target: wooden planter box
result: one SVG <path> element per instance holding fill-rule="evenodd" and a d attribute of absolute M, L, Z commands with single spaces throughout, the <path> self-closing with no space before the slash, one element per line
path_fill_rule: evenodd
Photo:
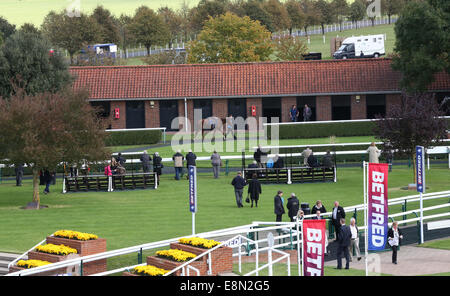
<path fill-rule="evenodd" d="M 55 270 L 53 271 L 49 271 L 36 274 L 32 275 L 35 276 L 52 276 L 58 274 L 65 273 L 65 269 L 64 272 L 57 272 L 63 270 Z M 22 267 L 16 266 L 11 266 L 9 269 L 9 273 L 11 273 L 19 271 L 25 270 L 27 269 Z"/>
<path fill-rule="evenodd" d="M 130 272 L 124 272 L 123 271 L 122 276 L 141 276 Z"/>
<path fill-rule="evenodd" d="M 59 262 L 67 260 L 67 256 L 65 255 L 61 255 L 51 254 L 35 251 L 31 251 L 27 253 L 29 261 L 30 260 L 40 260 L 47 261 L 53 263 Z M 42 275 L 48 275 L 63 274 L 67 273 L 68 268 L 59 268 L 61 269 L 56 269 L 48 272 L 48 273 Z"/>
<path fill-rule="evenodd" d="M 106 239 L 100 238 L 93 240 L 83 241 L 72 239 L 63 238 L 51 236 L 48 236 L 46 240 L 48 244 L 63 245 L 76 249 L 78 253 L 82 258 L 84 256 L 106 252 Z M 88 275 L 107 271 L 107 259 L 102 259 L 100 260 L 94 261 L 83 264 L 83 275 Z"/>
<path fill-rule="evenodd" d="M 211 253 L 212 269 L 212 273 L 211 275 L 215 276 L 221 273 L 228 272 L 232 272 L 233 267 L 232 254 L 232 249 L 228 247 L 220 247 Z M 178 249 L 189 252 L 199 255 L 205 253 L 208 249 L 201 248 L 189 245 L 178 243 L 171 243 L 170 246 L 173 249 Z M 208 266 L 207 262 L 208 258 L 208 255 L 206 255 L 200 259 L 205 266 L 206 270 L 208 270 Z"/>
<path fill-rule="evenodd" d="M 156 267 L 171 271 L 173 269 L 185 263 L 186 262 L 179 262 L 173 261 L 169 259 L 162 258 L 155 256 L 148 256 L 147 259 L 147 265 L 152 265 Z M 190 265 L 198 269 L 199 269 L 200 275 L 202 276 L 207 275 L 207 270 L 205 264 L 201 261 L 195 261 L 190 264 Z M 194 270 L 190 269 L 189 272 L 190 276 L 196 276 L 197 274 Z M 182 269 L 181 269 L 177 271 L 172 275 L 179 276 L 180 276 L 182 272 Z M 187 272 L 187 266 L 186 268 L 186 274 Z"/>

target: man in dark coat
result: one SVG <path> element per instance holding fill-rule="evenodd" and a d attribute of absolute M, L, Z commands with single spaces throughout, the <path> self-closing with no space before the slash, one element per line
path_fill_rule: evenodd
<path fill-rule="evenodd" d="M 16 186 L 22 186 L 23 170 L 23 164 L 16 164 L 15 167 L 16 182 Z"/>
<path fill-rule="evenodd" d="M 157 176 L 157 182 L 158 186 L 160 182 L 160 176 L 162 173 L 162 167 L 163 167 L 162 163 L 162 159 L 157 152 L 154 153 L 153 162 L 153 170 L 154 172 Z"/>
<path fill-rule="evenodd" d="M 250 196 L 251 203 L 251 207 L 253 207 L 253 202 L 255 202 L 255 206 L 257 207 L 259 198 L 259 195 L 262 194 L 261 184 L 257 178 L 257 174 L 255 173 L 253 173 L 252 178 L 249 183 L 248 192 L 248 193 Z"/>
<path fill-rule="evenodd" d="M 317 166 L 318 161 L 317 163 L 317 159 L 313 154 L 313 153 L 312 151 L 307 160 L 307 162 L 309 167 L 314 168 L 312 167 L 317 167 L 318 165 Z"/>
<path fill-rule="evenodd" d="M 243 189 L 246 185 L 247 185 L 245 180 L 242 176 L 242 172 L 238 172 L 236 177 L 232 180 L 231 185 L 235 186 L 234 187 L 236 202 L 238 208 L 243 207 L 242 201 Z"/>
<path fill-rule="evenodd" d="M 274 166 L 272 167 L 277 168 L 283 168 L 284 166 L 284 162 L 283 158 L 277 155 L 276 155 L 275 159 L 277 160 L 274 162 Z"/>
<path fill-rule="evenodd" d="M 290 221 L 292 222 L 296 222 L 295 221 L 294 217 L 296 217 L 298 213 L 299 209 L 299 201 L 297 197 L 296 197 L 294 193 L 292 193 L 290 197 L 289 196 L 287 204 L 286 206 L 288 210 L 288 216 L 290 217 Z"/>
<path fill-rule="evenodd" d="M 338 238 L 339 232 L 341 227 L 341 223 L 340 222 L 341 218 L 345 218 L 345 213 L 344 209 L 340 206 L 338 201 L 335 201 L 333 210 L 332 211 L 331 221 L 335 228 L 335 235 L 337 240 Z"/>
<path fill-rule="evenodd" d="M 50 172 L 46 169 L 43 174 L 43 180 L 46 186 L 44 190 L 44 194 L 48 194 L 49 192 L 49 187 L 52 181 L 52 176 Z"/>
<path fill-rule="evenodd" d="M 191 151 L 193 150 L 189 150 L 188 154 L 186 156 L 186 161 L 187 169 L 189 169 L 189 166 L 196 166 L 196 160 L 197 156 Z M 190 178 L 188 177 L 190 176 L 186 175 L 186 179 Z"/>
<path fill-rule="evenodd" d="M 121 153 L 118 153 L 117 161 L 120 165 L 121 166 L 123 167 L 125 162 L 126 162 L 126 160 L 122 155 Z"/>
<path fill-rule="evenodd" d="M 254 152 L 254 156 L 253 156 L 255 161 L 257 162 L 258 166 L 259 167 L 263 167 L 262 162 L 262 158 L 266 156 L 267 154 L 267 153 L 262 151 L 261 146 L 258 146 L 257 150 Z"/>
<path fill-rule="evenodd" d="M 322 162 L 322 166 L 326 168 L 330 168 L 333 167 L 333 162 L 331 156 L 330 151 L 327 151 L 325 155 L 323 157 Z"/>
<path fill-rule="evenodd" d="M 342 254 L 343 252 L 346 260 L 346 265 L 345 269 L 349 269 L 350 254 L 349 253 L 349 246 L 351 242 L 351 231 L 349 227 L 345 225 L 345 220 L 343 217 L 340 221 L 341 226 L 337 241 L 338 242 L 337 253 L 337 269 L 342 269 Z"/>
<path fill-rule="evenodd" d="M 147 153 L 147 151 L 144 151 L 140 158 L 141 163 L 142 161 L 143 171 L 144 173 L 148 173 L 150 170 L 150 163 L 152 159 L 151 158 Z"/>
<path fill-rule="evenodd" d="M 282 197 L 283 193 L 281 190 L 279 190 L 274 198 L 274 212 L 276 216 L 276 222 L 281 222 L 282 220 L 282 216 L 285 212 L 284 208 L 283 203 Z"/>

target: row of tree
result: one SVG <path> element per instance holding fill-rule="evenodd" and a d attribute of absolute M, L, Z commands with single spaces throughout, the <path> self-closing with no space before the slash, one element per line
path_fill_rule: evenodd
<path fill-rule="evenodd" d="M 310 26 L 321 25 L 323 33 L 325 24 L 341 23 L 346 19 L 356 22 L 366 17 L 366 11 L 372 0 L 357 0 L 349 5 L 346 0 L 289 0 L 282 2 L 278 0 L 201 0 L 198 5 L 191 8 L 184 2 L 177 11 L 168 7 L 162 7 L 155 11 L 145 6 L 138 7 L 132 16 L 124 14 L 115 17 L 106 7 L 98 6 L 90 15 L 82 13 L 78 17 L 69 16 L 66 11 L 50 12 L 45 18 L 39 30 L 31 25 L 25 25 L 30 29 L 39 31 L 51 41 L 54 46 L 67 50 L 73 64 L 73 57 L 84 47 L 88 44 L 97 43 L 116 43 L 124 50 L 139 44 L 144 46 L 149 53 L 152 46 L 171 44 L 176 41 L 185 41 L 195 39 L 196 35 L 200 33 L 207 20 L 229 12 L 241 17 L 247 16 L 252 20 L 257 20 L 271 33 L 281 31 L 300 29 L 307 30 Z M 398 14 L 406 0 L 381 0 L 381 12 L 389 17 L 394 14 Z M 3 34 L 3 38 L 7 38 L 14 31 L 14 27 L 7 23 L 4 19 L 0 19 L 0 30 Z"/>

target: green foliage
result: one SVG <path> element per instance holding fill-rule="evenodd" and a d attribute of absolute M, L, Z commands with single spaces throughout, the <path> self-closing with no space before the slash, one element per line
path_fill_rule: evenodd
<path fill-rule="evenodd" d="M 189 45 L 188 54 L 188 63 L 214 63 L 237 62 L 267 61 L 273 50 L 273 46 L 271 40 L 271 34 L 257 21 L 253 21 L 247 16 L 242 18 L 231 13 L 227 13 L 216 18 L 210 18 L 205 24 L 203 29 L 198 36 L 196 40 Z"/>
<path fill-rule="evenodd" d="M 396 54 L 393 59 L 392 66 L 394 70 L 400 71 L 403 75 L 401 81 L 401 86 L 411 93 L 425 91 L 428 85 L 434 81 L 434 75 L 439 72 L 446 70 L 450 73 L 450 62 L 449 58 L 450 50 L 450 20 L 447 13 L 443 12 L 442 6 L 433 6 L 426 2 L 414 2 L 407 3 L 395 25 L 396 42 L 395 47 Z"/>
<path fill-rule="evenodd" d="M 366 8 L 365 1 L 363 0 L 356 0 L 350 5 L 349 10 L 349 14 L 348 16 L 351 21 L 357 24 L 357 22 L 363 19 L 366 14 Z"/>
<path fill-rule="evenodd" d="M 113 43 L 117 44 L 120 40 L 120 35 L 118 26 L 116 24 L 116 20 L 109 10 L 104 8 L 103 6 L 97 6 L 94 10 L 91 16 L 94 20 L 99 26 L 98 27 L 100 31 L 100 37 L 98 41 L 100 43 Z"/>
<path fill-rule="evenodd" d="M 170 50 L 166 51 L 163 51 L 158 53 L 152 54 L 146 57 L 142 58 L 142 60 L 145 64 L 152 65 L 173 64 L 185 64 L 186 62 L 186 53 L 184 52 L 178 52 L 175 50 Z"/>
<path fill-rule="evenodd" d="M 275 49 L 277 59 L 281 61 L 287 61 L 302 60 L 304 55 L 308 53 L 308 47 L 306 43 L 303 38 L 295 37 L 288 35 L 274 40 L 276 51 Z"/>
<path fill-rule="evenodd" d="M 130 145 L 153 144 L 159 143 L 161 139 L 162 135 L 161 130 L 147 130 L 145 131 L 128 131 L 108 132 L 105 142 L 106 146 Z"/>
<path fill-rule="evenodd" d="M 150 47 L 156 45 L 162 45 L 170 40 L 170 34 L 169 30 L 165 24 L 163 19 L 160 15 L 156 14 L 153 10 L 145 6 L 141 6 L 141 7 L 137 9 L 135 14 L 130 25 L 130 32 L 134 35 L 136 42 L 140 43 L 146 47 L 148 55 L 150 52 Z"/>
<path fill-rule="evenodd" d="M 13 90 L 14 85 L 24 88 L 28 94 L 35 94 L 43 92 L 56 92 L 62 89 L 73 81 L 67 66 L 62 55 L 57 52 L 50 53 L 51 46 L 48 40 L 44 38 L 39 34 L 31 33 L 21 30 L 19 30 L 7 39 L 0 50 L 0 96 L 8 97 Z"/>

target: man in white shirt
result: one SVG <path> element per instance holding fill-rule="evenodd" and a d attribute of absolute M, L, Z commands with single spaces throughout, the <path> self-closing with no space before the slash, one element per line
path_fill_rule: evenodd
<path fill-rule="evenodd" d="M 352 217 L 350 220 L 351 239 L 350 245 L 349 248 L 350 257 L 350 261 L 352 261 L 353 257 L 353 247 L 355 248 L 356 254 L 359 262 L 361 260 L 361 256 L 360 252 L 359 243 L 358 229 L 357 227 L 355 218 Z"/>

